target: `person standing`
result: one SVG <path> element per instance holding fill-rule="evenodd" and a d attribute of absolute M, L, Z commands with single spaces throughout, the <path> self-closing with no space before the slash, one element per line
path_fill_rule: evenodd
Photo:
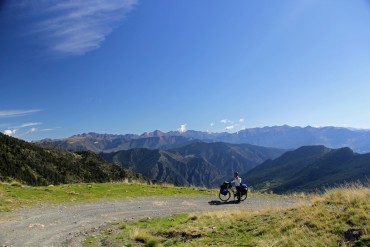
<path fill-rule="evenodd" d="M 241 181 L 242 181 L 238 174 L 238 172 L 234 172 L 234 180 L 231 182 L 234 183 L 236 190 L 237 203 L 240 203 L 241 197 Z"/>

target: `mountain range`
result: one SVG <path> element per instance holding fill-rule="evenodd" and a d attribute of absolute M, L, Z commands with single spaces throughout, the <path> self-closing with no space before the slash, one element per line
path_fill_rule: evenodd
<path fill-rule="evenodd" d="M 268 159 L 276 158 L 286 151 L 285 150 L 261 147 L 245 144 L 212 143 L 196 142 L 176 149 L 164 150 L 157 149 L 153 150 L 138 148 L 110 153 L 100 153 L 100 157 L 111 163 L 117 164 L 123 167 L 142 174 L 149 178 L 185 186 L 193 186 L 216 187 L 220 185 L 223 181 L 232 179 L 233 171 L 246 172 Z"/>
<path fill-rule="evenodd" d="M 35 143 L 42 147 L 75 151 L 84 151 L 89 150 L 97 153 L 104 152 L 108 153 L 123 150 L 127 150 L 135 148 L 160 149 L 164 150 L 184 146 L 197 141 L 195 139 L 178 135 L 167 134 L 159 131 L 155 131 L 150 133 L 146 133 L 142 135 L 126 134 L 128 135 L 115 135 L 107 134 L 87 133 L 72 136 L 64 139 L 45 139 Z"/>
<path fill-rule="evenodd" d="M 359 154 L 355 153 L 349 148 L 345 148 L 333 149 L 322 146 L 304 146 L 293 151 L 290 151 L 273 160 L 268 160 L 248 172 L 244 177 L 249 185 L 258 190 L 270 190 L 277 193 L 283 193 L 297 191 L 313 191 L 345 183 L 356 182 L 368 183 L 370 178 L 370 153 L 364 154 Z"/>
<path fill-rule="evenodd" d="M 240 171 L 244 181 L 258 190 L 271 190 L 278 193 L 284 193 L 292 191 L 310 191 L 343 183 L 355 181 L 367 182 L 370 175 L 370 154 L 365 152 L 369 149 L 370 131 L 331 127 L 318 128 L 304 127 L 275 126 L 260 128 L 248 129 L 235 133 L 212 133 L 196 131 L 176 132 L 147 132 L 141 135 L 132 134 L 117 135 L 90 133 L 77 135 L 64 139 L 55 140 L 47 139 L 34 143 L 29 143 L 3 135 L 0 136 L 0 180 L 14 179 L 33 185 L 94 181 L 98 182 L 119 180 L 129 177 L 145 180 L 145 176 L 151 179 L 186 186 L 195 186 L 216 187 L 225 180 L 231 179 L 233 171 Z M 258 145 L 245 143 L 258 143 Z"/>
<path fill-rule="evenodd" d="M 166 150 L 184 146 L 198 141 L 209 142 L 223 142 L 237 144 L 242 144 L 246 143 L 259 146 L 279 148 L 280 149 L 295 149 L 307 145 L 323 145 L 330 148 L 335 148 L 348 147 L 358 153 L 363 153 L 370 152 L 370 131 L 336 127 L 323 127 L 317 128 L 309 126 L 305 127 L 293 127 L 285 125 L 283 126 L 277 126 L 258 128 L 250 128 L 239 131 L 235 133 L 213 133 L 189 130 L 184 132 L 173 131 L 165 133 L 158 130 L 153 132 L 147 132 L 140 135 L 135 134 L 117 135 L 91 133 L 76 135 L 63 139 L 45 139 L 36 143 L 43 147 L 68 149 L 74 151 L 89 150 L 97 153 L 104 152 L 113 152 L 123 150 L 128 150 L 134 148 L 142 148 Z"/>

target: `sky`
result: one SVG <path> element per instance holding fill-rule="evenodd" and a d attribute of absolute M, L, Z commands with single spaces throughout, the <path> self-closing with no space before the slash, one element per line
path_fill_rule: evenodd
<path fill-rule="evenodd" d="M 331 126 L 361 128 L 370 128 L 370 0 L 267 0 L 263 1 L 241 0 L 225 1 L 197 0 L 0 0 L 0 132 L 30 141 L 48 138 L 63 138 L 77 134 L 91 132 L 115 134 L 140 133 L 148 131 L 196 130 L 215 132 L 236 132 L 245 128 L 281 125 L 302 126 Z"/>

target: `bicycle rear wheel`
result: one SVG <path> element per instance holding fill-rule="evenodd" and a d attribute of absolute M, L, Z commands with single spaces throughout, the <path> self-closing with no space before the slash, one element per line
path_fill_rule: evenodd
<path fill-rule="evenodd" d="M 231 194 L 228 190 L 226 194 L 227 195 L 225 195 L 221 193 L 219 193 L 219 199 L 222 201 L 228 201 L 230 199 L 231 195 Z"/>

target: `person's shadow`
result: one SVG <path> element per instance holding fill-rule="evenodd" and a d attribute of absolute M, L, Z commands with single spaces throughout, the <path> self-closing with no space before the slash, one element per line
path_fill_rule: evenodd
<path fill-rule="evenodd" d="M 219 206 L 220 205 L 236 204 L 238 204 L 236 200 L 226 201 L 225 202 L 217 200 L 211 200 L 213 201 L 209 201 L 208 204 L 211 205 Z"/>

